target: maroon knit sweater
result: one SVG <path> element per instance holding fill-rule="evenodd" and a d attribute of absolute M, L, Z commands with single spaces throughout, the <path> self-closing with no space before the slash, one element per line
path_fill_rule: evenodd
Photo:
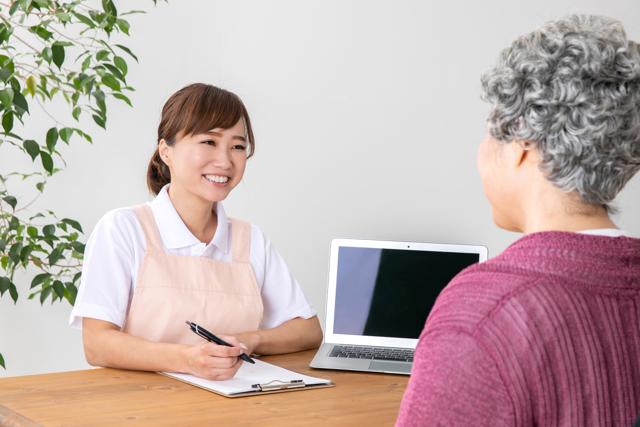
<path fill-rule="evenodd" d="M 542 232 L 525 236 L 496 258 L 464 270 L 445 289 L 439 297 L 420 337 L 411 378 L 400 408 L 397 426 L 471 425 L 476 426 L 631 426 L 640 413 L 640 239 L 559 232 Z"/>

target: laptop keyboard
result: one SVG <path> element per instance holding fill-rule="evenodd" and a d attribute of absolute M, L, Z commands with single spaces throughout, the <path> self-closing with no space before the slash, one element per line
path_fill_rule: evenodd
<path fill-rule="evenodd" d="M 387 348 L 379 347 L 350 346 L 342 345 L 335 345 L 328 357 L 379 360 L 413 362 L 414 350 L 410 349 Z"/>

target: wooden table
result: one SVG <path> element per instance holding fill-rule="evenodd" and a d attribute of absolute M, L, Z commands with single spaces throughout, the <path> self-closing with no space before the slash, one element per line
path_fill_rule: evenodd
<path fill-rule="evenodd" d="M 295 371 L 332 380 L 337 387 L 237 398 L 226 398 L 158 374 L 114 369 L 95 369 L 18 377 L 0 379 L 0 426 L 38 426 L 212 426 L 216 425 L 255 426 L 390 426 L 394 423 L 402 396 L 408 380 L 408 376 L 340 371 L 314 370 L 307 367 L 315 351 L 307 351 L 286 355 L 263 357 L 264 360 Z"/>

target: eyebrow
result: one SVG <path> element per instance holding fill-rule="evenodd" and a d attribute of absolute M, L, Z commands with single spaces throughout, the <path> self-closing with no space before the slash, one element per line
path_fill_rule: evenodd
<path fill-rule="evenodd" d="M 233 134 L 232 139 L 239 140 L 243 142 L 247 142 L 245 137 L 241 135 L 234 135 Z M 210 130 L 205 133 L 220 137 L 222 136 L 222 134 L 213 130 Z"/>

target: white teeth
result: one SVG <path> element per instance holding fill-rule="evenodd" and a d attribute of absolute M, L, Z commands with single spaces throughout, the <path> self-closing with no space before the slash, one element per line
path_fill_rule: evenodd
<path fill-rule="evenodd" d="M 225 183 L 230 179 L 226 176 L 208 175 L 204 175 L 205 179 L 206 179 L 211 182 L 220 183 Z"/>

